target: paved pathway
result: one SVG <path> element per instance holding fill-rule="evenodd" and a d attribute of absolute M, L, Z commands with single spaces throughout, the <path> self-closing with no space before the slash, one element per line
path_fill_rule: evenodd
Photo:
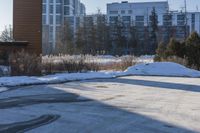
<path fill-rule="evenodd" d="M 0 133 L 14 133 L 18 132 L 39 133 L 191 133 L 189 132 L 200 133 L 200 79 L 167 77 L 155 77 L 132 76 L 113 79 L 90 80 L 79 82 L 72 82 L 63 84 L 51 85 L 44 85 L 10 88 L 6 91 L 0 93 Z"/>

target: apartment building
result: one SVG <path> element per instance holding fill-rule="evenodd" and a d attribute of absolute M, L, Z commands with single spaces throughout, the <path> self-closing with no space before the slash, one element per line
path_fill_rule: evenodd
<path fill-rule="evenodd" d="M 149 21 L 149 17 L 151 13 L 153 8 L 155 8 L 156 12 L 157 12 L 158 16 L 159 25 L 162 25 L 162 14 L 164 14 L 169 10 L 169 6 L 167 2 L 150 2 L 134 3 L 130 3 L 126 1 L 124 1 L 120 3 L 115 3 L 107 4 L 107 12 L 108 20 L 111 24 L 112 23 L 119 17 L 121 17 L 123 21 L 131 23 L 134 25 L 139 26 L 147 26 Z"/>
<path fill-rule="evenodd" d="M 60 27 L 65 23 L 66 20 L 70 25 L 71 27 L 73 32 L 75 32 L 78 25 L 79 25 L 80 17 L 84 16 L 85 14 L 85 5 L 78 0 L 43 0 L 43 14 L 42 12 L 43 20 L 43 40 L 44 54 L 46 54 L 50 53 L 55 49 L 57 37 L 57 33 L 60 31 Z"/>
<path fill-rule="evenodd" d="M 186 34 L 188 34 L 194 31 L 195 31 L 200 34 L 200 12 L 190 12 L 184 13 L 186 12 L 170 11 L 169 9 L 169 5 L 167 1 L 159 2 L 148 2 L 130 3 L 126 1 L 124 1 L 120 3 L 113 3 L 107 4 L 107 15 L 109 24 L 113 24 L 116 20 L 120 18 L 124 24 L 129 24 L 133 26 L 144 28 L 149 26 L 151 22 L 150 19 L 152 10 L 154 7 L 157 14 L 158 20 L 158 25 L 162 33 L 162 30 L 164 35 L 167 27 L 171 27 L 171 30 L 175 32 L 174 35 L 178 38 L 180 39 L 185 37 L 185 31 L 186 31 L 190 32 Z M 143 36 L 142 34 L 141 37 Z"/>

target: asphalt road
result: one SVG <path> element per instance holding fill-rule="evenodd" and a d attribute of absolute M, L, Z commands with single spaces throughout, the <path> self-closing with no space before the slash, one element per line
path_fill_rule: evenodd
<path fill-rule="evenodd" d="M 35 133 L 200 133 L 200 79 L 194 78 L 159 77 L 141 76 L 131 76 L 129 77 L 123 77 L 115 79 L 110 79 L 90 80 L 78 82 L 71 82 L 63 84 L 51 85 L 41 85 L 21 87 L 10 88 L 6 91 L 0 93 L 0 133 L 18 133 L 22 132 Z"/>

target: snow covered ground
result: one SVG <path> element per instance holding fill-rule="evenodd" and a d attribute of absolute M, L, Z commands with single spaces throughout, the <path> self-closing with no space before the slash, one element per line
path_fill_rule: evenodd
<path fill-rule="evenodd" d="M 133 66 L 122 72 L 118 71 L 106 71 L 98 72 L 78 73 L 64 73 L 60 74 L 50 75 L 39 77 L 32 77 L 22 76 L 16 77 L 18 76 L 12 77 L 1 77 L 0 80 L 0 87 L 11 86 L 28 85 L 41 84 L 60 83 L 70 81 L 83 80 L 92 79 L 109 78 L 113 78 L 121 76 L 137 75 L 150 76 L 166 76 L 185 77 L 189 77 L 200 78 L 200 71 L 198 71 L 190 69 L 178 64 L 169 62 L 161 62 L 159 63 L 154 63 L 140 64 Z"/>

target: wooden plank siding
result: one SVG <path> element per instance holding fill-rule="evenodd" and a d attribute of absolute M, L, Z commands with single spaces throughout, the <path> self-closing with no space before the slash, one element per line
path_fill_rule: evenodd
<path fill-rule="evenodd" d="M 31 53 L 42 54 L 42 0 L 13 0 L 13 34 L 15 41 L 28 41 L 30 45 L 27 47 L 27 51 Z"/>

